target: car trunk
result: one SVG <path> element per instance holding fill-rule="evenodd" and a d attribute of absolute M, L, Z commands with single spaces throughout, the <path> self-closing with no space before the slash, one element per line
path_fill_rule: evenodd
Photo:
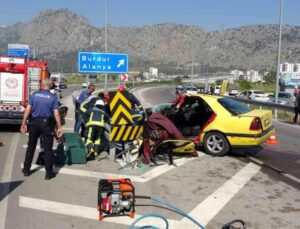
<path fill-rule="evenodd" d="M 260 118 L 263 130 L 266 130 L 272 126 L 273 126 L 272 113 L 271 111 L 265 110 L 260 110 L 256 109 L 258 110 L 253 110 L 249 112 L 239 115 L 241 117 L 251 117 L 255 118 L 256 117 Z"/>

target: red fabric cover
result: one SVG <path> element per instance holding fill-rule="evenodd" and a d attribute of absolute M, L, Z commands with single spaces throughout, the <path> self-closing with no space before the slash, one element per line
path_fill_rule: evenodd
<path fill-rule="evenodd" d="M 172 139 L 185 139 L 185 138 L 173 123 L 165 116 L 159 113 L 152 113 L 152 115 L 148 118 L 147 122 L 150 128 L 155 129 L 164 128 Z M 165 135 L 164 137 L 166 137 Z"/>

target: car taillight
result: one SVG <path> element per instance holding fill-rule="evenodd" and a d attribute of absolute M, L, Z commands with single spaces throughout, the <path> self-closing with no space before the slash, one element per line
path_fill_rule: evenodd
<path fill-rule="evenodd" d="M 252 120 L 250 127 L 250 130 L 255 131 L 257 131 L 262 130 L 262 126 L 260 118 L 256 117 Z"/>

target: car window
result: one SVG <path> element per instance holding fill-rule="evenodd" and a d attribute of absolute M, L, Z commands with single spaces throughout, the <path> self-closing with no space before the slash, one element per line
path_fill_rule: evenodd
<path fill-rule="evenodd" d="M 266 94 L 264 92 L 258 91 L 253 91 L 254 94 Z"/>
<path fill-rule="evenodd" d="M 288 99 L 290 97 L 288 93 L 279 93 L 278 96 L 280 98 L 287 98 Z"/>
<path fill-rule="evenodd" d="M 222 98 L 218 99 L 218 101 L 222 106 L 232 114 L 234 115 L 238 115 L 250 112 L 251 110 L 250 108 L 237 101 L 227 98 Z"/>

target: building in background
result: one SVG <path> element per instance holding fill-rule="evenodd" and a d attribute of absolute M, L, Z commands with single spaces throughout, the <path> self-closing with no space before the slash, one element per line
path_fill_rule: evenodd
<path fill-rule="evenodd" d="M 150 67 L 149 70 L 150 77 L 154 78 L 158 78 L 158 68 L 152 67 Z"/>
<path fill-rule="evenodd" d="M 280 90 L 283 91 L 292 92 L 296 86 L 297 87 L 300 88 L 300 64 L 298 63 L 291 63 L 285 62 L 287 63 L 280 64 L 280 80 L 279 78 Z"/>

